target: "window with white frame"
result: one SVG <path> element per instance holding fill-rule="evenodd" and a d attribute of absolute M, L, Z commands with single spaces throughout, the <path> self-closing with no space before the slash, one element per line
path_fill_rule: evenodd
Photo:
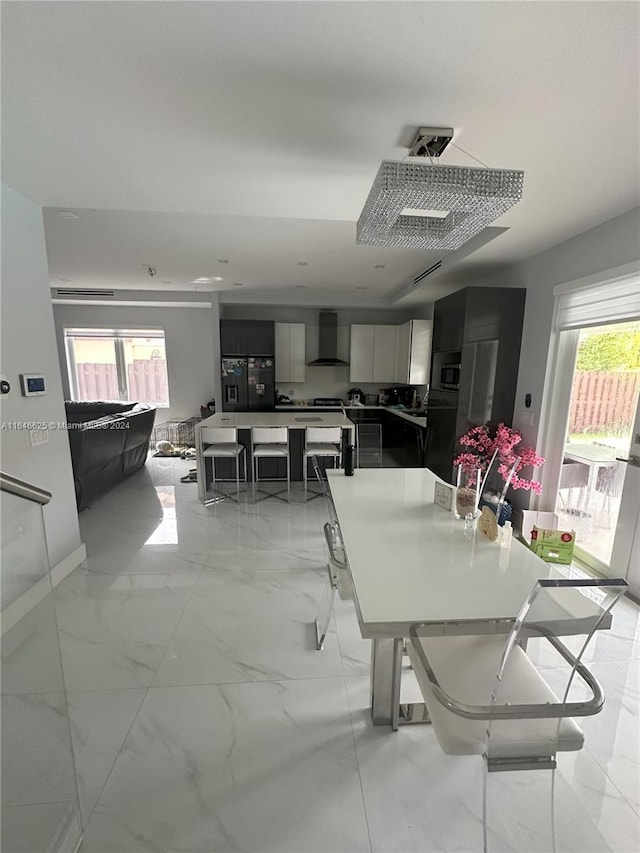
<path fill-rule="evenodd" d="M 71 393 L 75 401 L 113 400 L 148 403 L 157 406 L 169 406 L 168 380 L 164 329 L 125 330 L 84 328 L 65 328 L 65 345 Z"/>

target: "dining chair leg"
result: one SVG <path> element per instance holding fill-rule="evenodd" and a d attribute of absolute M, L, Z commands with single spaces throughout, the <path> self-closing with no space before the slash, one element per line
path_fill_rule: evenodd
<path fill-rule="evenodd" d="M 337 591 L 337 586 L 334 582 L 330 564 L 327 567 L 329 579 L 329 584 L 325 588 L 315 621 L 316 639 L 316 650 L 322 650 L 334 610 L 335 606 L 335 599 Z"/>
<path fill-rule="evenodd" d="M 236 477 L 237 495 L 237 499 L 238 505 L 240 502 L 240 490 L 239 486 L 240 480 L 239 476 L 240 460 L 240 453 L 236 453 Z"/>
<path fill-rule="evenodd" d="M 258 484 L 258 460 L 256 456 L 253 456 L 253 466 L 252 464 L 253 472 L 253 502 L 257 504 Z"/>
<path fill-rule="evenodd" d="M 304 498 L 305 502 L 307 501 L 308 481 L 308 475 L 307 471 L 308 461 L 308 457 L 303 455 L 303 470 L 304 492 Z"/>

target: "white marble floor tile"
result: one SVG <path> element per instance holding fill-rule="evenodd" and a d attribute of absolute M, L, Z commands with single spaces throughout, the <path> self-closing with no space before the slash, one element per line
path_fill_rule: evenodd
<path fill-rule="evenodd" d="M 62 693 L 64 686 L 55 616 L 54 595 L 49 594 L 2 636 L 2 694 Z"/>
<path fill-rule="evenodd" d="M 605 705 L 602 712 L 595 717 L 583 719 L 580 723 L 585 733 L 586 747 L 607 775 L 640 817 L 640 670 L 636 659 L 625 662 L 592 663 L 590 669 L 603 685 L 605 693 Z"/>
<path fill-rule="evenodd" d="M 86 824 L 123 744 L 147 690 L 133 688 L 124 690 L 105 690 L 70 693 L 68 697 L 71 732 L 76 760 L 80 805 L 83 823 Z"/>
<path fill-rule="evenodd" d="M 91 574 L 104 574 L 113 576 L 152 573 L 196 573 L 201 571 L 211 548 L 201 554 L 195 553 L 190 549 L 185 553 L 171 546 L 150 545 L 138 548 L 125 546 L 121 547 L 103 548 L 89 555 L 82 567 Z"/>
<path fill-rule="evenodd" d="M 319 680 L 179 688 L 151 688 L 86 829 L 83 853 L 136 853 L 140 851 L 194 851 L 255 851 L 261 853 L 318 853 L 370 851 L 370 845 L 342 678 Z"/>
<path fill-rule="evenodd" d="M 261 572 L 253 573 L 217 569 L 203 572 L 155 676 L 153 685 L 205 684 L 286 679 L 317 678 L 342 675 L 340 651 L 336 642 L 329 642 L 322 653 L 315 650 L 314 619 L 326 580 L 319 572 Z"/>
<path fill-rule="evenodd" d="M 254 572 L 271 571 L 285 569 L 319 569 L 326 563 L 325 548 L 322 527 L 322 517 L 303 506 L 297 510 L 285 506 L 285 512 L 271 508 L 264 514 L 256 514 L 253 510 L 243 513 L 228 513 L 224 526 L 207 560 L 207 565 L 211 567 Z"/>
<path fill-rule="evenodd" d="M 130 574 L 115 576 L 76 570 L 55 591 L 62 657 L 67 689 L 72 691 L 146 686 L 151 683 L 156 668 L 176 627 L 199 576 L 199 572 Z"/>
<path fill-rule="evenodd" d="M 336 597 L 334 616 L 338 643 L 343 664 L 343 671 L 345 676 L 368 675 L 370 671 L 371 653 L 371 641 L 362 639 L 356 613 L 354 601 L 344 601 Z M 334 641 L 330 633 L 325 644 L 329 645 Z"/>
<path fill-rule="evenodd" d="M 11 853 L 48 853 L 51 849 L 51 841 L 60 837 L 73 818 L 75 804 L 61 800 L 55 802 L 35 803 L 16 806 L 2 806 L 2 830 L 1 841 L 3 851 L 11 851 Z M 78 838 L 75 834 L 74 841 Z"/>
<path fill-rule="evenodd" d="M 49 694 L 7 695 L 2 696 L 2 804 L 19 805 L 44 802 L 76 800 L 76 792 L 70 740 L 69 722 L 63 693 Z"/>
<path fill-rule="evenodd" d="M 373 727 L 368 708 L 368 678 L 351 678 L 346 680 L 366 809 L 373 849 L 385 853 L 412 851 L 469 851 L 482 849 L 482 823 L 481 800 L 482 761 L 480 757 L 448 756 L 441 752 L 430 726 L 408 726 L 393 734 L 385 727 Z M 582 853 L 604 851 L 631 853 L 637 849 L 637 817 L 619 792 L 584 749 L 574 756 L 560 755 L 556 794 L 558 853 Z M 490 850 L 550 853 L 550 773 L 541 772 L 490 774 Z"/>

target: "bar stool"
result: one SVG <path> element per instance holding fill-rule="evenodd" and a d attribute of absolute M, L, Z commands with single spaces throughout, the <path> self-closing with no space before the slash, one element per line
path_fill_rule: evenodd
<path fill-rule="evenodd" d="M 200 499 L 206 504 L 218 502 L 227 497 L 240 503 L 240 459 L 244 459 L 244 482 L 246 488 L 247 480 L 247 469 L 245 447 L 238 443 L 237 428 L 227 427 L 205 427 L 200 430 L 201 452 L 203 463 L 203 480 L 200 490 Z M 215 458 L 235 458 L 236 486 L 236 498 L 216 488 Z M 207 459 L 211 459 L 212 486 L 213 496 L 207 498 Z"/>
<path fill-rule="evenodd" d="M 303 454 L 303 466 L 304 496 L 306 502 L 308 491 L 308 481 L 307 468 L 309 458 L 314 457 L 333 458 L 335 467 L 340 462 L 341 456 L 342 429 L 338 427 L 306 427 L 305 432 L 305 448 Z M 322 491 L 313 494 L 311 500 L 321 495 Z M 315 463 L 314 469 L 318 468 Z"/>
<path fill-rule="evenodd" d="M 267 497 L 274 497 L 290 502 L 290 465 L 289 442 L 289 431 L 287 427 L 254 427 L 251 432 L 252 446 L 252 456 L 254 491 L 254 502 L 258 501 L 257 495 L 259 491 L 264 495 L 263 499 Z M 287 488 L 276 492 L 270 492 L 258 489 L 259 475 L 259 466 L 258 462 L 260 458 L 286 458 L 286 476 Z M 287 498 L 280 497 L 285 490 L 287 494 Z"/>

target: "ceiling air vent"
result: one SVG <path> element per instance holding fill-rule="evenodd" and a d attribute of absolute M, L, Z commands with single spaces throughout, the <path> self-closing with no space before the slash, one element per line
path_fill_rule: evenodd
<path fill-rule="evenodd" d="M 441 268 L 442 264 L 439 260 L 438 262 L 433 265 L 429 268 L 414 278 L 412 286 L 415 287 L 417 286 L 429 276 L 431 275 Z"/>
<path fill-rule="evenodd" d="M 58 297 L 106 298 L 112 298 L 116 295 L 114 290 L 98 289 L 75 289 L 57 288 L 56 293 Z"/>

